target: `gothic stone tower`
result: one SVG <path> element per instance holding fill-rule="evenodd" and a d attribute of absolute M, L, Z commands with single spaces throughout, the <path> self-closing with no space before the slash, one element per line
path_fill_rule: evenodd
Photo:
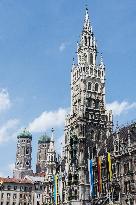
<path fill-rule="evenodd" d="M 89 178 L 88 165 L 88 159 L 94 158 L 92 156 L 98 154 L 97 148 L 101 142 L 102 144 L 110 134 L 112 130 L 112 115 L 111 111 L 107 113 L 105 106 L 105 67 L 101 56 L 100 64 L 97 64 L 97 47 L 95 37 L 91 27 L 87 8 L 86 11 L 84 23 L 80 41 L 77 45 L 77 64 L 73 63 L 71 73 L 71 113 L 67 117 L 65 123 L 65 144 L 64 148 L 65 152 L 65 168 L 67 177 L 66 184 L 66 190 L 65 192 L 67 204 L 71 203 L 72 205 L 77 204 L 79 205 L 84 204 L 89 204 L 91 199 L 90 192 Z"/>
<path fill-rule="evenodd" d="M 40 137 L 38 141 L 38 148 L 37 159 L 36 172 L 38 173 L 45 172 L 47 175 L 52 176 L 54 173 L 55 175 L 56 167 L 56 154 L 54 144 L 54 138 L 53 134 L 54 130 L 52 128 L 52 136 L 51 138 L 46 135 L 46 134 Z"/>
<path fill-rule="evenodd" d="M 32 141 L 32 135 L 25 129 L 24 131 L 17 136 L 18 141 L 17 144 L 16 161 L 15 165 L 15 169 L 13 171 L 13 177 L 18 178 L 23 178 L 27 175 L 32 175 L 33 173 L 32 169 L 31 168 L 31 163 L 32 157 L 31 159 L 32 149 L 31 143 Z"/>

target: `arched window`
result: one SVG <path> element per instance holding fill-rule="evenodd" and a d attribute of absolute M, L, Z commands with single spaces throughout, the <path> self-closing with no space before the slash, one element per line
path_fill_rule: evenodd
<path fill-rule="evenodd" d="M 84 39 L 85 37 L 85 45 L 87 45 L 87 37 L 85 35 Z"/>
<path fill-rule="evenodd" d="M 90 39 L 91 41 L 90 37 L 90 35 L 88 38 L 89 42 L 89 47 L 90 45 Z"/>
<path fill-rule="evenodd" d="M 92 99 L 90 98 L 88 98 L 87 106 L 91 108 L 92 106 Z"/>
<path fill-rule="evenodd" d="M 92 85 L 91 82 L 88 82 L 88 90 L 91 90 Z"/>
<path fill-rule="evenodd" d="M 91 52 L 89 62 L 91 66 L 93 63 L 93 54 Z"/>
<path fill-rule="evenodd" d="M 29 148 L 26 148 L 26 154 L 29 154 Z"/>
<path fill-rule="evenodd" d="M 100 78 L 101 74 L 101 71 L 99 69 L 98 71 L 98 75 Z"/>
<path fill-rule="evenodd" d="M 98 87 L 99 87 L 97 82 L 95 85 L 95 91 L 98 92 Z"/>
<path fill-rule="evenodd" d="M 51 161 L 53 161 L 53 154 L 51 157 Z"/>

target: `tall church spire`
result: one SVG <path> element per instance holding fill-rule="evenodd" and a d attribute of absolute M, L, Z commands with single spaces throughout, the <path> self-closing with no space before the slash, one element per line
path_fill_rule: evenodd
<path fill-rule="evenodd" d="M 82 65 L 84 64 L 93 65 L 91 64 L 95 65 L 96 63 L 97 50 L 96 41 L 92 30 L 92 26 L 91 26 L 88 12 L 88 8 L 86 8 L 84 21 L 83 28 L 81 35 L 80 41 L 77 47 L 78 59 L 78 64 Z"/>

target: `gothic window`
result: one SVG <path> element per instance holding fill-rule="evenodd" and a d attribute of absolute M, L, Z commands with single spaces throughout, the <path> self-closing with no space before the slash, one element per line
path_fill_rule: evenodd
<path fill-rule="evenodd" d="M 88 90 L 91 90 L 92 85 L 91 82 L 88 82 Z"/>
<path fill-rule="evenodd" d="M 29 148 L 26 148 L 26 154 L 29 154 Z"/>
<path fill-rule="evenodd" d="M 89 62 L 91 66 L 93 63 L 93 54 L 91 53 L 89 58 Z"/>
<path fill-rule="evenodd" d="M 85 37 L 85 45 L 87 45 L 87 37 L 85 35 L 84 39 Z"/>
<path fill-rule="evenodd" d="M 99 87 L 97 82 L 95 85 L 95 91 L 98 92 L 98 87 Z"/>
<path fill-rule="evenodd" d="M 92 105 L 92 99 L 90 98 L 88 98 L 88 104 L 87 102 L 88 107 L 90 107 L 91 109 Z"/>
<path fill-rule="evenodd" d="M 101 71 L 99 69 L 98 71 L 98 75 L 100 78 L 101 74 Z"/>
<path fill-rule="evenodd" d="M 115 147 L 116 149 L 116 153 L 118 150 L 118 145 L 116 145 Z"/>
<path fill-rule="evenodd" d="M 77 70 L 77 79 L 79 74 Z"/>
<path fill-rule="evenodd" d="M 99 100 L 96 100 L 95 103 L 95 109 L 99 109 Z"/>
<path fill-rule="evenodd" d="M 85 53 L 84 57 L 84 61 L 87 62 L 87 55 Z"/>
<path fill-rule="evenodd" d="M 51 161 L 53 161 L 53 154 L 51 157 Z"/>
<path fill-rule="evenodd" d="M 89 42 L 89 47 L 90 45 L 90 35 L 88 38 Z"/>

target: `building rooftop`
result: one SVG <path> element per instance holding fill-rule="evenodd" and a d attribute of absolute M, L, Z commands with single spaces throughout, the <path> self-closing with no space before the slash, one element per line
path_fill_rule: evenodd
<path fill-rule="evenodd" d="M 32 135 L 28 130 L 24 129 L 17 137 L 18 138 L 27 138 L 32 139 Z"/>
<path fill-rule="evenodd" d="M 27 179 L 23 179 L 11 178 L 7 177 L 7 178 L 0 177 L 0 181 L 1 185 L 3 183 L 12 183 L 25 184 L 32 184 L 32 181 Z"/>
<path fill-rule="evenodd" d="M 46 134 L 42 135 L 40 138 L 39 136 L 38 144 L 45 143 L 47 143 L 51 141 L 51 138 Z"/>

